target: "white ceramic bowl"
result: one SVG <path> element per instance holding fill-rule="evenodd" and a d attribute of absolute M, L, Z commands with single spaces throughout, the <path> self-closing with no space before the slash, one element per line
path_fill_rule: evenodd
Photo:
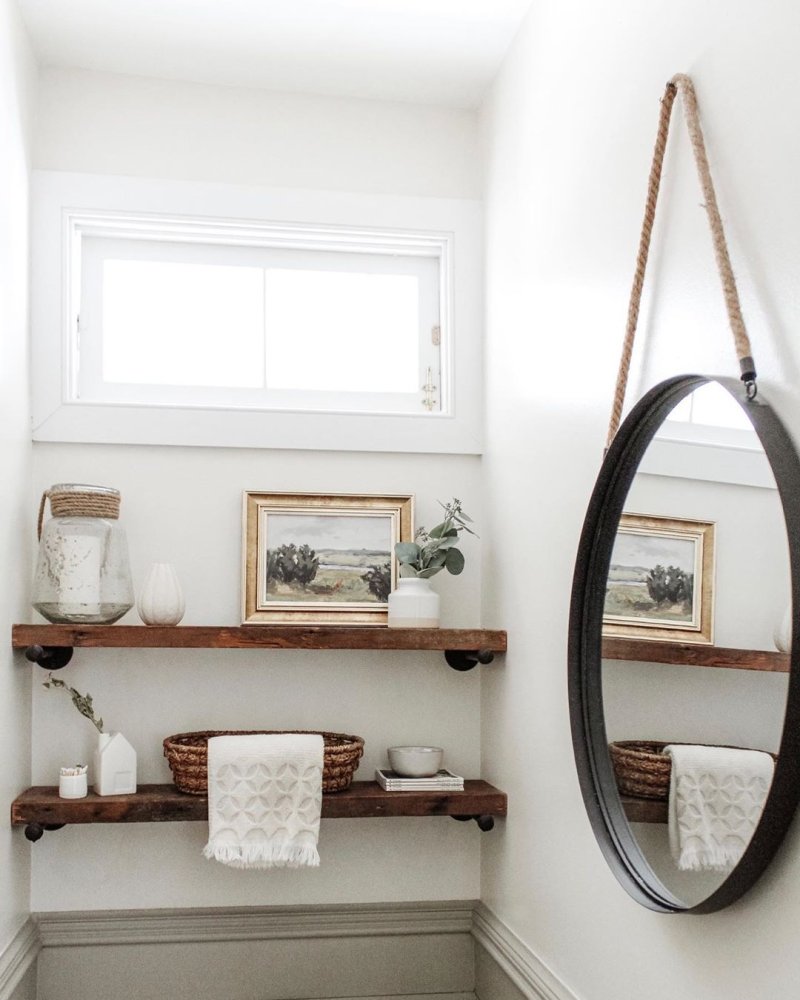
<path fill-rule="evenodd" d="M 408 777 L 427 777 L 435 775 L 441 767 L 443 756 L 443 749 L 438 747 L 422 746 L 401 746 L 388 748 L 388 756 L 391 769 L 401 776 Z"/>

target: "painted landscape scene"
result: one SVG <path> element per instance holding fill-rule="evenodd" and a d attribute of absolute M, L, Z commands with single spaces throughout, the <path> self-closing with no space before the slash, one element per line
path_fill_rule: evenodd
<path fill-rule="evenodd" d="M 694 606 L 694 591 L 695 553 L 698 542 L 693 539 L 657 535 L 620 530 L 615 541 L 606 591 L 604 614 L 606 620 L 661 623 L 690 626 L 695 625 Z"/>
<path fill-rule="evenodd" d="M 307 514 L 269 513 L 267 520 L 266 597 L 267 602 L 302 603 L 386 604 L 391 587 L 392 520 L 387 514 L 375 516 L 315 513 Z"/>

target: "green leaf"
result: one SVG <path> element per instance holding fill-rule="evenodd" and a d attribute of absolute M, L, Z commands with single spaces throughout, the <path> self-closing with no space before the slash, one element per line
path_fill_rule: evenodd
<path fill-rule="evenodd" d="M 446 550 L 458 544 L 458 536 L 456 532 L 453 532 L 452 534 L 440 540 L 438 547 L 439 550 Z"/>
<path fill-rule="evenodd" d="M 435 539 L 441 537 L 445 530 L 448 522 L 443 522 L 434 526 L 428 533 L 429 537 Z"/>
<path fill-rule="evenodd" d="M 412 542 L 405 542 L 395 544 L 395 553 L 401 564 L 413 563 L 418 560 L 421 554 L 421 550 L 420 546 Z"/>
<path fill-rule="evenodd" d="M 425 569 L 416 574 L 418 578 L 426 579 L 431 577 L 440 571 L 442 567 L 438 566 L 434 567 L 432 566 Z"/>
<path fill-rule="evenodd" d="M 463 571 L 465 563 L 465 558 L 459 549 L 454 548 L 450 548 L 447 552 L 445 567 L 451 574 L 458 575 Z"/>
<path fill-rule="evenodd" d="M 441 568 L 444 564 L 446 560 L 447 551 L 443 548 L 442 550 L 438 550 L 430 554 L 430 557 L 427 561 L 427 567 L 436 567 Z"/>
<path fill-rule="evenodd" d="M 410 577 L 415 577 L 418 575 L 418 571 L 414 567 L 407 564 L 401 564 L 399 570 L 399 574 L 401 578 Z"/>

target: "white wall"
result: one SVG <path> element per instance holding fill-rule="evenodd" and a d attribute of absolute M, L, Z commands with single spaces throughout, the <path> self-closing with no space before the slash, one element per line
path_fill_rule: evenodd
<path fill-rule="evenodd" d="M 11 832 L 8 825 L 9 803 L 30 781 L 30 672 L 26 663 L 12 656 L 9 641 L 11 623 L 25 614 L 27 581 L 30 574 L 29 511 L 30 446 L 27 349 L 27 210 L 31 112 L 36 86 L 36 70 L 14 3 L 4 0 L 0 5 L 0 180 L 0 448 L 4 483 L 0 495 L 0 543 L 4 567 L 0 580 L 0 633 L 4 638 L 0 684 L 0 814 L 0 953 L 13 935 L 28 910 L 29 846 L 19 831 Z"/>
<path fill-rule="evenodd" d="M 470 198 L 481 197 L 480 152 L 474 112 L 389 102 L 278 94 L 252 89 L 213 86 L 74 70 L 47 70 L 42 73 L 41 103 L 35 155 L 37 168 L 84 172 L 377 193 Z"/>
<path fill-rule="evenodd" d="M 36 164 L 40 168 L 242 183 L 359 191 L 438 197 L 474 197 L 480 190 L 477 119 L 468 113 L 368 102 L 276 97 L 264 93 L 80 73 L 45 73 Z M 366 753 L 356 777 L 369 779 L 393 742 L 434 743 L 445 746 L 449 765 L 470 775 L 479 772 L 479 673 L 457 674 L 437 654 L 210 651 L 79 651 L 64 675 L 76 688 L 89 689 L 108 725 L 125 731 L 139 751 L 141 781 L 169 781 L 160 742 L 171 733 L 204 728 L 325 728 L 365 736 Z M 437 500 L 457 496 L 482 525 L 479 461 L 476 457 L 36 444 L 30 512 L 43 488 L 60 481 L 96 482 L 121 488 L 136 584 L 153 561 L 174 561 L 187 593 L 186 623 L 233 624 L 239 622 L 240 506 L 243 489 L 416 493 L 418 525 L 438 520 Z M 480 835 L 473 826 L 446 819 L 322 821 L 321 868 L 311 872 L 241 873 L 203 860 L 204 823 L 70 828 L 44 838 L 34 852 L 32 903 L 35 910 L 354 902 L 477 897 Z M 37 685 L 34 692 L 34 782 L 53 783 L 59 765 L 90 753 L 93 731 L 64 698 Z M 469 542 L 465 575 L 434 581 L 443 598 L 443 624 L 460 626 L 480 624 L 480 547 Z"/>
<path fill-rule="evenodd" d="M 623 0 L 594 5 L 574 0 L 536 2 L 486 106 L 488 258 L 488 427 L 484 471 L 489 532 L 484 541 L 485 623 L 509 628 L 510 642 L 504 670 L 485 675 L 482 690 L 483 775 L 507 788 L 510 805 L 506 828 L 483 842 L 482 898 L 582 1000 L 696 998 L 728 1000 L 793 994 L 799 970 L 792 939 L 800 911 L 800 838 L 794 833 L 765 877 L 743 901 L 718 914 L 693 918 L 652 914 L 629 899 L 604 863 L 583 809 L 570 745 L 566 677 L 567 619 L 572 570 L 584 510 L 601 459 L 661 94 L 674 72 L 689 71 L 696 83 L 714 172 L 764 388 L 799 433 L 796 265 L 800 254 L 796 178 L 800 153 L 796 128 L 800 91 L 795 47 L 800 11 L 786 0 L 756 7 L 742 1 L 645 5 Z M 647 352 L 646 381 L 685 370 L 736 371 L 691 157 L 676 107 L 674 144 L 669 153 L 639 353 Z"/>

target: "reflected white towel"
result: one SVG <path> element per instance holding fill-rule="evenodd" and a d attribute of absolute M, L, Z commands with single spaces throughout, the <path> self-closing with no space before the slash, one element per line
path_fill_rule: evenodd
<path fill-rule="evenodd" d="M 206 857 L 236 868 L 257 868 L 319 866 L 319 856 L 317 851 L 322 795 L 323 737 L 318 734 L 253 735 L 211 737 L 208 742 L 209 839 L 203 853 Z"/>
<path fill-rule="evenodd" d="M 663 748 L 672 758 L 668 821 L 670 848 L 679 868 L 683 870 L 707 869 L 724 872 L 732 869 L 740 859 L 758 823 L 772 781 L 774 762 L 770 754 L 759 751 L 703 746 L 674 744 Z"/>

